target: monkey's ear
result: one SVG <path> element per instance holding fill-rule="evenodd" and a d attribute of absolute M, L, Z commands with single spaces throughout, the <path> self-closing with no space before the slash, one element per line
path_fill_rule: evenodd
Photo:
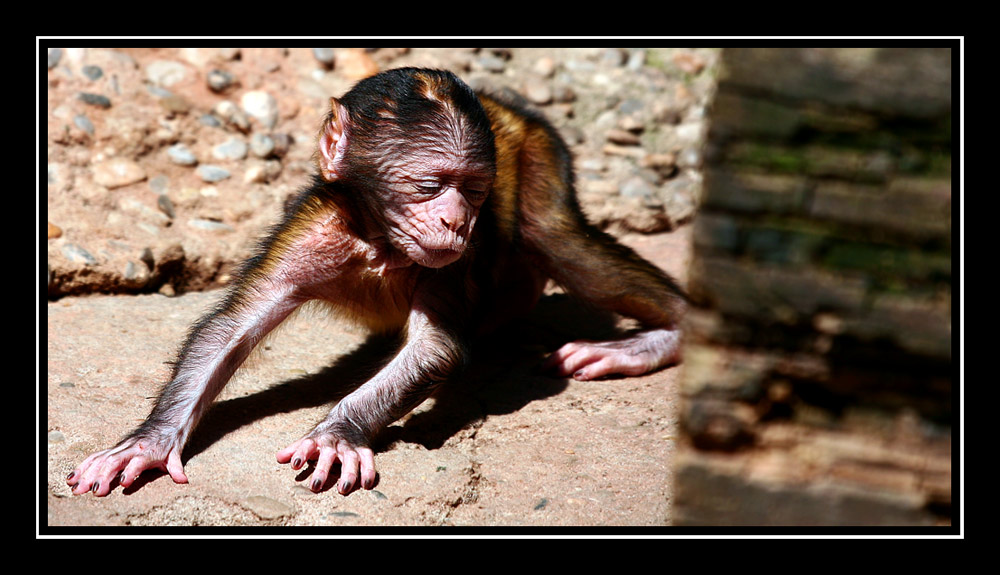
<path fill-rule="evenodd" d="M 335 98 L 331 98 L 331 111 L 322 129 L 319 140 L 319 168 L 324 179 L 331 182 L 338 179 L 340 163 L 342 162 L 347 145 L 347 134 L 346 125 L 348 117 L 346 108 Z"/>

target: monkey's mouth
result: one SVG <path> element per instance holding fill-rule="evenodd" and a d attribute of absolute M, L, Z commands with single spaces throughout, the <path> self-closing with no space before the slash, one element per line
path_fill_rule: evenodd
<path fill-rule="evenodd" d="M 410 256 L 414 262 L 425 267 L 436 268 L 440 268 L 455 262 L 461 257 L 464 252 L 464 245 L 459 249 L 435 249 L 425 248 L 421 246 L 417 251 L 421 253 L 411 253 Z"/>

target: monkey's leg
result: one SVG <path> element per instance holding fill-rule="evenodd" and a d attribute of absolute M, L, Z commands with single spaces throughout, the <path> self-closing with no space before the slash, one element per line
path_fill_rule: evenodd
<path fill-rule="evenodd" d="M 680 357 L 680 338 L 679 323 L 685 307 L 685 298 L 680 289 L 669 276 L 608 235 L 590 226 L 575 209 L 560 210 L 560 215 L 544 219 L 545 225 L 532 225 L 529 219 L 524 227 L 525 236 L 539 255 L 543 267 L 550 276 L 574 295 L 588 303 L 640 321 L 646 330 L 621 340 L 605 342 L 578 341 L 567 344 L 551 355 L 544 367 L 563 377 L 570 376 L 579 380 L 587 380 L 616 374 L 633 376 L 643 374 L 677 362 Z"/>
<path fill-rule="evenodd" d="M 560 377 L 567 377 L 571 375 L 575 379 L 582 381 L 613 375 L 622 375 L 633 376 L 641 375 L 678 362 L 680 358 L 680 332 L 675 329 L 657 328 L 644 331 L 622 340 L 599 342 L 583 340 L 568 343 L 552 354 L 543 365 L 543 369 L 551 370 Z"/>
<path fill-rule="evenodd" d="M 680 358 L 680 332 L 678 323 L 684 310 L 684 300 L 679 289 L 669 277 L 626 247 L 616 243 L 613 239 L 594 229 L 578 236 L 578 258 L 550 257 L 548 268 L 552 277 L 576 296 L 592 304 L 641 321 L 645 330 L 620 340 L 602 342 L 578 341 L 568 343 L 552 354 L 543 367 L 563 377 L 571 376 L 578 380 L 588 380 L 611 375 L 634 376 L 644 374 L 677 362 Z"/>
<path fill-rule="evenodd" d="M 161 469 L 167 471 L 176 483 L 187 483 L 181 460 L 181 452 L 191 432 L 225 384 L 259 341 L 290 314 L 302 301 L 293 296 L 291 287 L 270 281 L 260 281 L 239 296 L 232 293 L 222 307 L 204 317 L 192 330 L 176 364 L 172 379 L 163 389 L 149 417 L 115 447 L 91 455 L 66 478 L 75 495 L 91 491 L 98 496 L 108 495 L 116 477 L 123 487 L 129 487 L 145 469 Z"/>
<path fill-rule="evenodd" d="M 292 469 L 299 470 L 309 460 L 317 460 L 309 487 L 315 492 L 320 491 L 328 479 L 333 463 L 340 460 L 341 468 L 337 489 L 342 494 L 350 494 L 360 476 L 360 485 L 367 490 L 373 488 L 377 476 L 370 443 L 378 432 L 413 409 L 428 397 L 438 385 L 465 362 L 466 350 L 454 331 L 443 327 L 442 317 L 426 305 L 419 292 L 408 319 L 405 342 L 395 357 L 370 380 L 340 401 L 324 420 L 305 436 L 277 453 L 278 463 L 291 463 Z"/>

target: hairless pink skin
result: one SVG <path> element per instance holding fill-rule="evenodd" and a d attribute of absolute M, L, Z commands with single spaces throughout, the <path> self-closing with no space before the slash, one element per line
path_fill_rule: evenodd
<path fill-rule="evenodd" d="M 331 118 L 319 137 L 319 170 L 323 179 L 299 195 L 289 214 L 239 273 L 219 307 L 195 325 L 181 351 L 172 376 L 147 419 L 117 446 L 89 455 L 66 479 L 74 494 L 105 496 L 118 484 L 129 488 L 144 470 L 164 469 L 176 483 L 187 483 L 181 455 L 193 429 L 255 346 L 305 301 L 321 300 L 376 331 L 402 333 L 405 341 L 391 361 L 372 378 L 341 400 L 315 428 L 277 453 L 277 461 L 296 470 L 315 460 L 309 487 L 317 493 L 333 482 L 335 463 L 341 463 L 335 489 L 342 494 L 375 487 L 376 471 L 371 443 L 377 433 L 418 405 L 465 362 L 467 338 L 534 304 L 549 277 L 588 302 L 638 320 L 648 329 L 616 342 L 571 342 L 552 354 L 546 365 L 557 375 L 587 380 L 618 374 L 640 375 L 679 360 L 679 332 L 675 323 L 684 309 L 684 296 L 668 276 L 587 223 L 572 196 L 572 178 L 566 175 L 569 155 L 559 139 L 534 116 L 487 98 L 459 115 L 452 104 L 431 93 L 429 99 L 442 104 L 429 118 L 435 129 L 401 124 L 402 143 L 377 140 L 368 147 L 384 157 L 355 162 L 348 111 L 333 99 Z M 507 213 L 491 203 L 489 237 L 475 226 L 496 178 L 493 138 L 500 133 L 485 120 L 487 106 L 508 122 L 524 121 L 509 132 L 525 139 L 505 142 L 506 161 L 517 155 L 516 168 L 508 167 L 508 181 L 519 179 L 522 193 L 506 188 Z M 443 80 L 432 71 L 420 71 L 411 78 L 435 77 L 447 88 L 468 88 L 456 79 Z M 479 314 L 480 291 L 490 291 L 491 314 Z M 479 128 L 471 132 L 466 124 L 477 118 Z M 502 225 L 516 227 L 499 237 Z"/>
<path fill-rule="evenodd" d="M 568 343 L 552 354 L 543 365 L 543 369 L 547 370 L 559 377 L 571 377 L 580 381 L 591 380 L 613 375 L 638 376 L 678 362 L 680 358 L 680 334 L 678 330 L 655 329 L 641 332 L 632 337 L 620 340 L 599 342 L 579 341 Z"/>

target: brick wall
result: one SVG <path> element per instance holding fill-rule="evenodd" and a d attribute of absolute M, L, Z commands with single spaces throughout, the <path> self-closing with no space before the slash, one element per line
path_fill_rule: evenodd
<path fill-rule="evenodd" d="M 947 49 L 725 49 L 706 151 L 704 196 L 695 224 L 695 255 L 689 288 L 698 305 L 689 320 L 681 394 L 684 441 L 676 463 L 675 524 L 684 525 L 939 525 L 951 522 L 952 375 L 951 50 Z"/>

